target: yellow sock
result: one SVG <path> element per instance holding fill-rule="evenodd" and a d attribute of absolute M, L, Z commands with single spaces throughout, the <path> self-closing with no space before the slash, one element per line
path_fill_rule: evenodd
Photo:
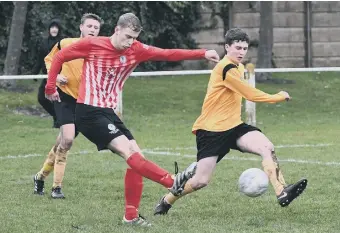
<path fill-rule="evenodd" d="M 195 191 L 190 184 L 190 183 L 187 182 L 184 187 L 184 189 L 181 195 L 179 196 L 175 196 L 171 193 L 169 193 L 165 196 L 165 200 L 168 204 L 172 205 L 180 198 L 186 195 Z"/>
<path fill-rule="evenodd" d="M 55 146 L 54 145 L 48 154 L 48 155 L 43 165 L 42 169 L 38 172 L 37 177 L 38 180 L 45 180 L 45 179 L 50 173 L 53 170 L 54 166 L 54 165 L 56 154 L 55 155 L 57 147 Z"/>
<path fill-rule="evenodd" d="M 59 146 L 58 146 L 55 159 L 54 170 L 53 187 L 59 186 L 60 188 L 62 183 L 65 171 L 67 157 L 68 151 L 67 149 L 63 149 Z"/>
<path fill-rule="evenodd" d="M 284 179 L 283 175 L 279 166 L 278 160 L 276 156 L 275 151 L 272 151 L 272 156 L 276 169 L 276 171 L 278 179 L 280 182 L 281 183 L 285 186 L 286 186 L 286 183 Z"/>
<path fill-rule="evenodd" d="M 276 194 L 277 195 L 278 195 L 283 191 L 284 187 L 286 184 L 283 177 L 282 173 L 279 167 L 277 162 L 275 162 L 271 159 L 266 159 L 262 161 L 262 165 L 265 173 L 267 174 L 272 185 Z"/>
<path fill-rule="evenodd" d="M 286 182 L 285 181 L 282 173 L 278 163 L 275 163 L 276 167 L 277 174 L 279 182 L 285 186 L 286 186 Z"/>

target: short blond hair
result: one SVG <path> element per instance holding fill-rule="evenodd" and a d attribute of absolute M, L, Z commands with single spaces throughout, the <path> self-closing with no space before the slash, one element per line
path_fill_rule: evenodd
<path fill-rule="evenodd" d="M 131 29 L 131 30 L 135 32 L 139 32 L 143 30 L 142 29 L 141 23 L 138 17 L 132 13 L 126 13 L 122 15 L 121 15 L 118 20 L 117 25 L 123 28 L 127 28 L 127 27 Z"/>
<path fill-rule="evenodd" d="M 98 21 L 100 24 L 101 27 L 104 23 L 104 20 L 99 16 L 93 13 L 86 13 L 84 14 L 83 15 L 81 19 L 81 24 L 84 24 L 87 18 L 88 19 L 92 19 Z"/>

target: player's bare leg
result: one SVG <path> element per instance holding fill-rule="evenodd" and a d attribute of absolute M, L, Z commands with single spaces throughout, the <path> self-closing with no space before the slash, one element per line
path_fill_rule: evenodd
<path fill-rule="evenodd" d="M 161 198 L 159 202 L 156 206 L 154 211 L 154 215 L 163 215 L 167 214 L 169 210 L 176 201 L 182 197 L 188 194 L 198 190 L 207 186 L 209 183 L 213 175 L 218 157 L 216 155 L 211 157 L 207 157 L 202 159 L 198 161 L 196 171 L 193 177 L 186 182 L 184 188 L 183 192 L 179 195 L 175 195 L 171 192 L 165 195 Z"/>
<path fill-rule="evenodd" d="M 61 189 L 62 187 L 62 183 L 65 172 L 67 158 L 68 152 L 72 146 L 75 136 L 75 125 L 73 124 L 66 124 L 61 126 L 61 140 L 56 152 L 55 162 L 54 169 L 53 185 L 52 188 L 51 197 L 55 199 L 61 199 L 65 198 L 65 197 Z"/>
<path fill-rule="evenodd" d="M 267 174 L 270 181 L 275 191 L 279 204 L 283 207 L 287 206 L 296 198 L 303 192 L 307 185 L 307 179 L 302 179 L 295 184 L 287 185 L 284 179 L 275 153 L 274 146 L 266 136 L 262 133 L 258 131 L 251 131 L 241 137 L 237 141 L 237 146 L 244 152 L 246 152 L 259 155 L 263 158 L 262 162 L 263 170 Z"/>
<path fill-rule="evenodd" d="M 124 136 L 118 136 L 109 143 L 107 147 L 112 151 L 116 153 L 126 160 L 127 164 L 138 173 L 144 177 L 149 179 L 160 184 L 169 189 L 175 195 L 179 195 L 183 191 L 184 183 L 191 178 L 194 174 L 196 167 L 196 162 L 192 163 L 189 167 L 182 172 L 175 175 L 173 175 L 156 164 L 151 161 L 146 159 L 140 152 L 135 150 L 128 139 Z"/>
<path fill-rule="evenodd" d="M 57 138 L 56 143 L 52 148 L 48 154 L 46 159 L 40 171 L 35 175 L 33 179 L 34 181 L 34 194 L 43 195 L 44 195 L 44 182 L 46 178 L 51 172 L 54 168 L 56 153 L 57 147 L 59 146 L 61 138 L 61 134 L 60 132 Z"/>

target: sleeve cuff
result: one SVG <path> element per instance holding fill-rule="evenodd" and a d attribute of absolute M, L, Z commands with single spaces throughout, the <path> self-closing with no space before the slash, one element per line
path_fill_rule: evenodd
<path fill-rule="evenodd" d="M 201 49 L 203 59 L 204 57 L 205 59 L 205 55 L 206 51 L 209 51 L 206 49 Z"/>

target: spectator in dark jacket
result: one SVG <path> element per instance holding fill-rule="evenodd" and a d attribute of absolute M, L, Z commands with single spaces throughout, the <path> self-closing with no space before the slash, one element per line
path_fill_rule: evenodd
<path fill-rule="evenodd" d="M 43 39 L 37 46 L 37 60 L 33 68 L 32 73 L 35 74 L 39 74 L 41 70 L 43 75 L 48 73 L 45 66 L 44 59 L 49 53 L 55 44 L 59 42 L 62 38 L 61 33 L 61 24 L 57 19 L 53 19 L 50 23 L 48 27 L 48 37 Z M 41 106 L 52 116 L 54 121 L 53 126 L 55 128 L 59 128 L 59 126 L 56 119 L 56 115 L 54 110 L 54 106 L 52 102 L 45 98 L 45 92 L 44 94 L 46 82 L 47 79 L 43 79 L 40 85 L 38 92 L 38 101 Z"/>

